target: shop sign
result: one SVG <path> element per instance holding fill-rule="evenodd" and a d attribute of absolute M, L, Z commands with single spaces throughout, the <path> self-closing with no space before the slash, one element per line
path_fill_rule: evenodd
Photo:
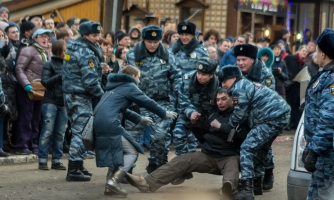
<path fill-rule="evenodd" d="M 275 14 L 279 16 L 286 16 L 287 9 L 288 5 L 288 0 L 235 0 L 235 8 L 236 10 L 245 11 L 259 12 L 266 13 L 270 13 Z"/>

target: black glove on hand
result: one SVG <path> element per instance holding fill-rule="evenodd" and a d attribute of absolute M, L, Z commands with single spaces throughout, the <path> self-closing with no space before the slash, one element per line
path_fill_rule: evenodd
<path fill-rule="evenodd" d="M 307 156 L 309 152 L 309 150 L 306 144 L 306 148 L 305 146 L 302 156 L 302 162 L 305 163 L 305 159 Z"/>
<path fill-rule="evenodd" d="M 312 172 L 316 171 L 316 167 L 315 167 L 318 156 L 318 154 L 316 154 L 316 153 L 306 147 L 304 151 L 307 149 L 307 154 L 303 160 L 304 154 L 304 153 L 303 151 L 303 155 L 302 159 L 304 163 L 304 168 L 309 172 L 314 173 Z"/>

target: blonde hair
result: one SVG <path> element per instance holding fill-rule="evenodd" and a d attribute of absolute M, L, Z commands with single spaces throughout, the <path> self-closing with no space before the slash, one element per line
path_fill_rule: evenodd
<path fill-rule="evenodd" d="M 122 74 L 126 74 L 132 76 L 137 76 L 139 73 L 140 72 L 138 68 L 131 65 L 128 65 L 124 67 L 121 72 Z"/>

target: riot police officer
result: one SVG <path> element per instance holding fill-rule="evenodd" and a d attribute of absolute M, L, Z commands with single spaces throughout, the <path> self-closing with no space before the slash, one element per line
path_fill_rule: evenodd
<path fill-rule="evenodd" d="M 104 93 L 100 85 L 102 73 L 101 63 L 104 59 L 102 49 L 97 44 L 100 37 L 101 27 L 99 23 L 88 21 L 81 24 L 79 30 L 81 36 L 75 40 L 68 40 L 66 53 L 64 57 L 63 75 L 63 81 L 64 101 L 68 116 L 71 123 L 72 136 L 69 157 L 68 171 L 66 179 L 68 181 L 89 181 L 92 175 L 93 174 L 83 167 L 83 163 L 84 155 L 86 151 L 82 142 L 81 136 L 84 126 L 93 112 L 92 107 L 92 99 L 101 97 Z"/>

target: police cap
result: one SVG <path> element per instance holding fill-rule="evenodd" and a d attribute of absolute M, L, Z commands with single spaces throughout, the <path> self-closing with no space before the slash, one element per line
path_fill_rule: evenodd
<path fill-rule="evenodd" d="M 186 21 L 184 22 L 180 22 L 177 27 L 177 30 L 179 34 L 184 33 L 188 33 L 194 35 L 195 35 L 196 31 L 196 25 L 190 22 Z"/>
<path fill-rule="evenodd" d="M 86 35 L 98 33 L 101 33 L 102 28 L 101 27 L 100 23 L 95 22 L 91 21 L 87 21 L 80 24 L 79 31 L 79 33 L 82 35 Z"/>
<path fill-rule="evenodd" d="M 145 40 L 161 40 L 162 38 L 163 32 L 161 28 L 157 26 L 151 25 L 152 26 L 147 26 L 142 29 L 142 39 Z"/>

